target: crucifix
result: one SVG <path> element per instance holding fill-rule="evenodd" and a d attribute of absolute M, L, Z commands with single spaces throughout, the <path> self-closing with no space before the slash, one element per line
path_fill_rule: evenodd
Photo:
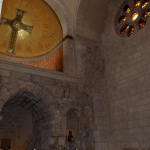
<path fill-rule="evenodd" d="M 15 45 L 17 37 L 18 31 L 22 29 L 23 30 L 31 34 L 33 27 L 34 26 L 25 25 L 27 24 L 22 23 L 22 19 L 25 12 L 25 11 L 18 9 L 17 8 L 17 13 L 15 18 L 11 20 L 12 19 L 8 19 L 3 17 L 2 18 L 0 22 L 0 24 L 9 25 L 11 28 L 12 29 L 10 37 L 9 45 L 8 49 L 8 53 L 15 54 L 14 52 L 15 50 Z"/>

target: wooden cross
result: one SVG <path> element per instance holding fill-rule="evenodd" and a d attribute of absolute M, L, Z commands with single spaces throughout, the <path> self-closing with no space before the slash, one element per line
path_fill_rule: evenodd
<path fill-rule="evenodd" d="M 11 20 L 6 18 L 2 17 L 2 21 L 1 19 L 0 24 L 9 25 L 11 28 L 12 29 L 10 37 L 9 45 L 8 49 L 8 53 L 10 53 L 14 54 L 16 40 L 17 38 L 18 31 L 22 29 L 22 30 L 26 31 L 31 34 L 33 27 L 34 26 L 30 26 L 22 23 L 22 21 L 21 21 L 25 12 L 25 11 L 18 9 L 17 8 L 17 13 L 15 18 Z"/>

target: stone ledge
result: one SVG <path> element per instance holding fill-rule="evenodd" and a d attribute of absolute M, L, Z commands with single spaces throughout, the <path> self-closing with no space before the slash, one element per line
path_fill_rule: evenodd
<path fill-rule="evenodd" d="M 78 83 L 78 78 L 73 77 L 69 76 L 66 74 L 62 72 L 58 72 L 44 69 L 31 66 L 28 66 L 26 65 L 13 62 L 3 61 L 5 60 L 0 60 L 0 69 L 11 70 L 18 71 L 30 74 L 43 76 L 45 77 L 49 77 L 51 78 L 60 80 L 73 82 Z"/>

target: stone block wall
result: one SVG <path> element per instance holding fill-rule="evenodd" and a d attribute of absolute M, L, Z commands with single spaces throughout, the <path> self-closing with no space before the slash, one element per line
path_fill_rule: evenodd
<path fill-rule="evenodd" d="M 80 35 L 76 37 L 78 38 L 76 47 L 78 51 L 78 62 L 77 66 L 79 74 L 78 73 L 80 83 L 79 88 L 80 89 L 86 93 L 87 93 L 87 98 L 90 98 L 92 101 L 90 105 L 93 106 L 93 120 L 91 117 L 91 121 L 92 119 L 94 123 L 92 127 L 94 139 L 90 139 L 94 141 L 93 149 L 98 150 L 104 150 L 109 149 L 109 122 L 108 118 L 107 99 L 106 94 L 105 75 L 105 71 L 104 58 L 103 51 L 101 45 L 98 41 L 93 40 Z"/>
<path fill-rule="evenodd" d="M 106 79 L 106 84 L 109 113 L 110 125 L 111 129 L 110 133 L 111 141 L 111 149 L 146 149 L 150 148 L 150 141 L 149 143 L 150 136 L 149 131 L 150 133 L 150 104 L 149 89 L 150 81 L 149 77 L 150 73 L 149 68 L 150 62 L 149 55 L 150 57 L 149 31 L 149 22 L 142 30 L 137 33 L 132 37 L 128 38 L 123 38 L 119 36 L 115 31 L 114 26 L 114 21 L 119 7 L 123 1 L 116 1 L 114 0 L 111 4 L 108 10 L 110 10 L 108 20 L 106 20 L 106 24 L 105 29 L 102 35 L 102 49 L 104 49 L 105 55 Z"/>
<path fill-rule="evenodd" d="M 90 104 L 91 99 L 87 99 L 87 94 L 83 91 L 79 90 L 77 80 L 63 74 L 54 72 L 45 72 L 42 70 L 35 68 L 31 68 L 31 70 L 26 70 L 25 66 L 16 64 L 11 66 L 10 62 L 7 62 L 11 67 L 7 69 L 6 64 L 1 65 L 0 74 L 0 94 L 0 105 L 1 113 L 4 108 L 6 103 L 11 102 L 15 105 L 20 107 L 32 115 L 32 120 L 33 129 L 32 136 L 30 140 L 33 144 L 27 143 L 29 147 L 45 150 L 50 149 L 72 149 L 76 148 L 81 149 L 90 149 L 85 145 L 89 145 L 94 142 L 89 140 L 89 139 L 93 138 L 93 132 L 91 128 L 93 109 Z M 75 142 L 73 148 L 66 140 L 66 129 L 71 127 L 66 125 L 67 119 L 67 113 L 70 109 L 74 109 L 79 113 L 80 117 L 77 124 L 71 126 L 75 132 Z M 43 71 L 43 75 L 37 75 L 39 71 L 40 73 Z M 14 68 L 14 66 L 20 68 L 20 71 Z M 36 69 L 36 74 L 33 73 Z M 2 113 L 0 114 L 4 117 Z M 19 113 L 19 110 L 16 111 Z M 82 142 L 79 140 L 82 139 Z M 56 76 L 52 74 L 56 74 Z M 46 76 L 50 75 L 50 77 Z"/>

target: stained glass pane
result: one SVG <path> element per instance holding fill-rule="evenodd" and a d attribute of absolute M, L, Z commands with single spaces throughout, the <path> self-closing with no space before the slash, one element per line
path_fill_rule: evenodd
<path fill-rule="evenodd" d="M 147 21 L 145 21 L 142 19 L 141 19 L 138 24 L 140 29 L 141 29 L 145 26 L 146 22 Z"/>
<path fill-rule="evenodd" d="M 129 26 L 127 25 L 121 28 L 123 29 L 120 30 L 120 34 L 124 34 L 129 28 Z"/>
<path fill-rule="evenodd" d="M 141 1 L 139 0 L 135 0 L 134 4 L 136 7 L 141 5 Z"/>
<path fill-rule="evenodd" d="M 131 20 L 134 21 L 138 18 L 139 14 L 137 13 L 133 13 L 131 17 Z"/>
<path fill-rule="evenodd" d="M 144 8 L 149 4 L 150 0 L 145 0 L 142 5 L 142 8 Z"/>
<path fill-rule="evenodd" d="M 143 18 L 146 18 L 150 16 L 150 9 L 146 11 L 143 16 L 145 17 Z"/>
<path fill-rule="evenodd" d="M 135 29 L 132 25 L 129 29 L 128 36 L 129 37 L 133 36 L 135 31 Z"/>
<path fill-rule="evenodd" d="M 126 14 L 130 13 L 131 10 L 128 4 L 124 6 L 124 11 Z"/>
<path fill-rule="evenodd" d="M 119 23 L 125 22 L 127 18 L 126 16 L 121 16 L 119 19 Z"/>

